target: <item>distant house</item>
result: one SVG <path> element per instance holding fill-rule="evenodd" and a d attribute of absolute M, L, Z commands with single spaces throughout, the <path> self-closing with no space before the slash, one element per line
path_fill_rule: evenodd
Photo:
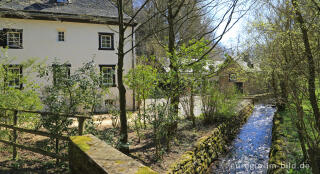
<path fill-rule="evenodd" d="M 32 57 L 37 57 L 43 59 L 47 59 L 47 64 L 51 66 L 56 58 L 69 64 L 71 73 L 85 62 L 87 62 L 93 58 L 104 77 L 101 84 L 110 87 L 112 96 L 107 96 L 104 101 L 106 103 L 115 103 L 118 95 L 117 84 L 117 80 L 115 72 L 117 65 L 117 59 L 118 21 L 117 7 L 109 0 L 12 0 L 8 1 L 0 1 L 0 47 L 8 47 L 8 56 L 16 58 L 13 63 L 14 72 L 23 73 L 22 69 L 21 62 Z M 130 51 L 125 57 L 124 68 L 125 73 L 129 71 L 134 65 L 135 60 L 134 55 L 134 51 Z M 134 102 L 132 90 L 127 89 L 127 107 L 131 109 Z M 134 41 L 133 36 L 125 43 L 125 50 L 131 49 Z M 134 25 L 133 24 L 128 27 L 125 34 L 128 36 L 132 33 Z M 131 18 L 125 14 L 124 20 L 128 22 Z M 20 81 L 18 85 L 23 86 Z"/>
<path fill-rule="evenodd" d="M 259 93 L 264 89 L 261 85 L 257 79 L 255 75 L 259 73 L 259 69 L 257 67 L 253 67 L 253 64 L 250 68 L 246 62 L 241 61 L 237 61 L 232 58 L 229 55 L 225 60 L 218 63 L 219 64 L 217 68 L 216 76 L 216 80 L 217 80 L 221 89 L 229 88 L 230 87 L 234 87 L 240 92 L 246 94 L 252 94 Z"/>

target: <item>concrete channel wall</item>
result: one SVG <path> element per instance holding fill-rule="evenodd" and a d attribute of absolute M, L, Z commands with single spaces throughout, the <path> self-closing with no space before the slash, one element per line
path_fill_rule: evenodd
<path fill-rule="evenodd" d="M 201 174 L 207 172 L 211 163 L 212 163 L 225 153 L 227 149 L 227 145 L 231 143 L 234 138 L 238 133 L 243 124 L 245 124 L 248 118 L 251 114 L 253 110 L 253 104 L 248 104 L 239 112 L 238 116 L 234 117 L 229 121 L 221 124 L 216 128 L 212 132 L 210 135 L 203 137 L 195 143 L 195 146 L 193 150 L 185 152 L 181 157 L 179 161 L 176 162 L 168 173 L 171 174 L 195 174 L 193 173 Z"/>

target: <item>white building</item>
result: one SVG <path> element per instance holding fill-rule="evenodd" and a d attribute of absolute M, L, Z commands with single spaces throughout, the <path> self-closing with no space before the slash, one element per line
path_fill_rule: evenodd
<path fill-rule="evenodd" d="M 8 47 L 8 56 L 16 58 L 12 64 L 17 65 L 23 61 L 30 58 L 35 57 L 42 59 L 47 59 L 47 64 L 52 65 L 54 60 L 58 59 L 64 62 L 69 62 L 71 67 L 71 72 L 78 67 L 94 58 L 95 62 L 105 74 L 104 84 L 110 86 L 110 90 L 112 95 L 107 102 L 116 101 L 118 95 L 116 71 L 108 71 L 109 68 L 115 70 L 117 63 L 117 40 L 118 42 L 117 7 L 108 0 L 13 0 L 9 1 L 0 1 L 0 41 L 0 47 Z M 134 67 L 134 52 L 130 51 L 125 57 L 124 64 L 124 72 L 126 73 L 130 68 Z M 126 31 L 126 35 L 130 37 L 125 42 L 125 50 L 131 50 L 133 43 L 133 37 L 129 36 L 133 30 L 134 25 L 130 25 Z M 132 91 L 127 88 L 127 108 L 131 110 L 134 102 Z M 21 66 L 12 66 L 17 68 L 17 71 L 24 72 L 20 70 Z M 125 15 L 125 20 L 129 21 L 130 17 Z"/>

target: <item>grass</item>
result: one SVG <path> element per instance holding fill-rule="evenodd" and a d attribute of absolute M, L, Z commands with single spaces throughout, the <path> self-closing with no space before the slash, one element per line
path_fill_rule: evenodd
<path fill-rule="evenodd" d="M 303 153 L 300 144 L 297 130 L 292 119 L 292 116 L 295 116 L 295 112 L 287 110 L 279 113 L 282 117 L 283 121 L 280 127 L 285 137 L 286 147 L 283 149 L 286 149 L 286 164 L 289 165 L 290 163 L 290 166 L 285 168 L 287 168 L 287 173 L 294 174 L 307 174 L 312 173 L 310 168 L 303 167 Z"/>

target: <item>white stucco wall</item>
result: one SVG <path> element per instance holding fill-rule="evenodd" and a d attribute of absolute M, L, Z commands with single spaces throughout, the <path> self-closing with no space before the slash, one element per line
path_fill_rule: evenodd
<path fill-rule="evenodd" d="M 85 62 L 87 62 L 93 59 L 97 65 L 104 64 L 117 65 L 117 59 L 118 35 L 117 31 L 119 26 L 114 25 L 66 22 L 39 20 L 23 19 L 0 18 L 0 29 L 4 28 L 23 29 L 23 49 L 8 49 L 8 55 L 15 58 L 13 64 L 18 64 L 28 59 L 36 57 L 40 60 L 46 60 L 46 64 L 51 65 L 55 59 L 59 59 L 62 63 L 68 61 L 71 65 L 71 73 Z M 115 50 L 99 50 L 99 37 L 98 32 L 105 32 L 114 33 L 114 46 Z M 125 74 L 132 66 L 132 62 L 133 56 L 131 51 L 125 56 L 124 65 Z M 127 88 L 127 105 L 128 109 L 132 109 L 133 98 L 132 97 L 132 91 Z M 58 30 L 65 30 L 65 42 L 58 42 Z M 110 92 L 112 96 L 111 98 L 116 98 L 118 95 L 118 89 L 115 87 L 111 87 Z M 131 49 L 131 40 L 127 38 L 125 45 L 125 50 Z M 131 34 L 131 27 L 127 28 L 126 35 Z M 116 85 L 117 83 L 117 76 L 116 78 Z"/>

